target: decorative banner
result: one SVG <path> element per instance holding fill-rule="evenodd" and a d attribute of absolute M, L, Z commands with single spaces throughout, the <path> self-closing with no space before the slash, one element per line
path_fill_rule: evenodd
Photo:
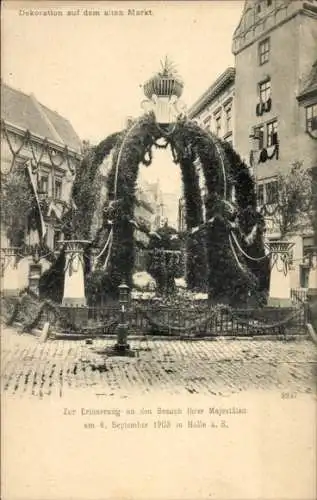
<path fill-rule="evenodd" d="M 45 238 L 47 228 L 46 227 L 43 216 L 37 192 L 37 188 L 35 185 L 32 173 L 32 169 L 31 160 L 28 160 L 25 164 L 25 166 L 29 175 L 29 179 L 31 184 L 35 200 L 36 200 L 37 209 L 39 218 L 39 222 L 40 222 L 37 229 L 38 229 L 40 241 L 41 241 Z"/>

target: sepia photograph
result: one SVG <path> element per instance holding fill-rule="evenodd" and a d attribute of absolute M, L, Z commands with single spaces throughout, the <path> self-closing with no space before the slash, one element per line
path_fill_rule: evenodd
<path fill-rule="evenodd" d="M 32 1 L 5 0 L 1 7 L 1 464 L 2 500 L 315 500 L 317 488 L 317 46 L 317 0 L 90 1 L 86 0 Z"/>

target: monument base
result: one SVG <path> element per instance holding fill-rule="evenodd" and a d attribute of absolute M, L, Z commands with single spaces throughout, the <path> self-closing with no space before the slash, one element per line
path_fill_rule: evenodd
<path fill-rule="evenodd" d="M 267 302 L 267 306 L 272 307 L 292 307 L 293 305 L 291 298 L 285 298 L 273 297 L 269 297 Z"/>
<path fill-rule="evenodd" d="M 85 307 L 86 305 L 86 299 L 81 297 L 77 298 L 67 297 L 66 298 L 64 297 L 62 301 L 62 306 L 69 307 Z"/>
<path fill-rule="evenodd" d="M 73 304 L 68 304 L 64 305 L 64 300 L 60 310 L 64 313 L 64 316 L 68 323 L 72 325 L 77 329 L 81 327 L 86 326 L 88 322 L 88 308 L 82 305 L 78 306 L 74 306 Z"/>
<path fill-rule="evenodd" d="M 19 295 L 21 291 L 20 289 L 2 289 L 1 292 L 2 296 L 7 297 L 15 297 L 19 296 Z"/>
<path fill-rule="evenodd" d="M 113 345 L 115 346 L 109 347 L 105 350 L 105 353 L 109 356 L 135 357 L 136 353 L 131 349 L 129 344 L 122 345 L 118 344 Z"/>

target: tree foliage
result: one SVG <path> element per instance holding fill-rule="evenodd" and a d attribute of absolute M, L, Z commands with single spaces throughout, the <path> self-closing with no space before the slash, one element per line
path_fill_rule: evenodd
<path fill-rule="evenodd" d="M 28 218 L 32 211 L 34 204 L 33 196 L 25 171 L 21 170 L 13 169 L 3 180 L 1 188 L 2 205 L 1 208 L 1 224 L 6 228 L 8 240 L 12 246 L 21 246 L 24 242 L 24 236 L 27 225 Z"/>
<path fill-rule="evenodd" d="M 282 239 L 289 233 L 297 231 L 306 225 L 312 222 L 313 202 L 312 177 L 311 172 L 304 167 L 303 162 L 296 161 L 292 165 L 289 173 L 279 173 L 277 177 L 278 197 L 273 206 L 271 215 L 274 226 L 278 228 Z"/>

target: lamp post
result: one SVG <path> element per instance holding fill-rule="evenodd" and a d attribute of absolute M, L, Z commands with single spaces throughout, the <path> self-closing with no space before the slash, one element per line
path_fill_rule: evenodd
<path fill-rule="evenodd" d="M 119 353 L 125 354 L 130 350 L 130 346 L 127 342 L 128 331 L 128 327 L 127 308 L 129 303 L 130 297 L 130 289 L 124 281 L 119 287 L 119 294 L 120 316 L 120 322 L 118 326 L 117 342 L 114 347 L 115 351 Z"/>

